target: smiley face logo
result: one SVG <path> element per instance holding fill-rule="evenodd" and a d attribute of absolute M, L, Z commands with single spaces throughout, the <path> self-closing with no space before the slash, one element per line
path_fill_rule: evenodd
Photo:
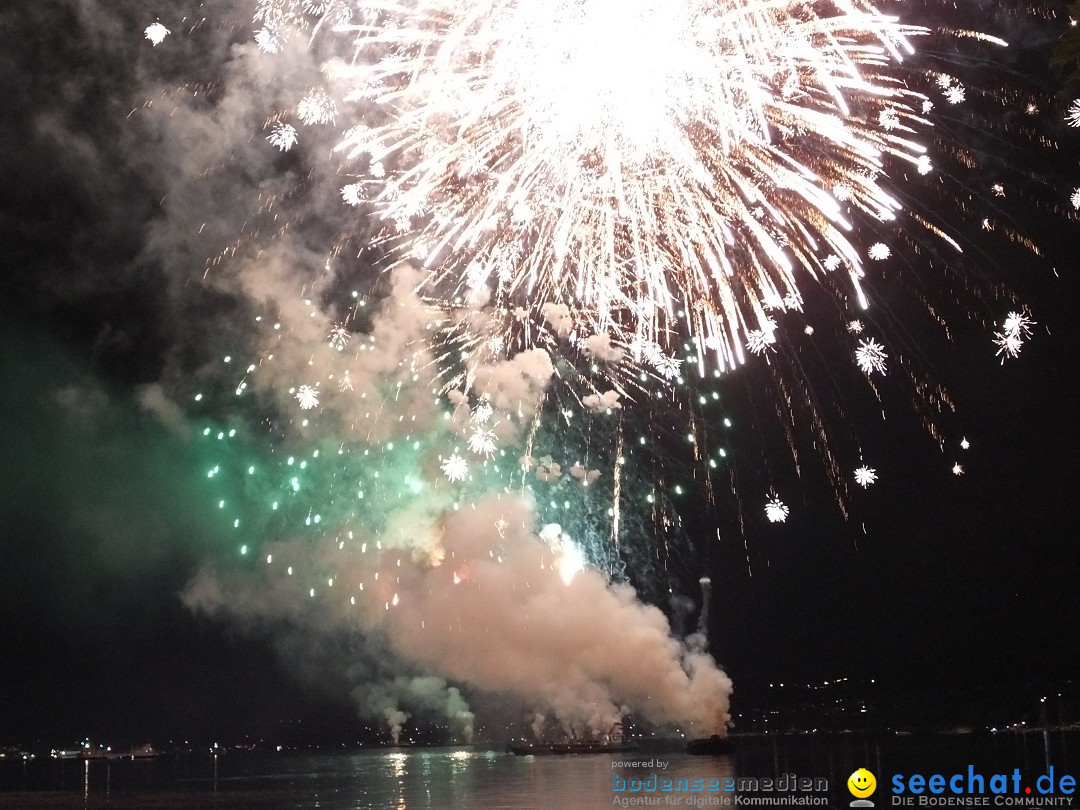
<path fill-rule="evenodd" d="M 873 794 L 876 788 L 876 779 L 873 773 L 864 768 L 860 768 L 852 773 L 847 782 L 850 793 L 857 798 L 866 798 Z"/>

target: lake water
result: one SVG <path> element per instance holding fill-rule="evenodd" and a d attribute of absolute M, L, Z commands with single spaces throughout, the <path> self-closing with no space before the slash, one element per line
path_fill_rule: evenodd
<path fill-rule="evenodd" d="M 155 810 L 185 810 L 197 808 L 364 810 L 595 810 L 617 806 L 614 799 L 650 795 L 663 807 L 724 806 L 721 800 L 741 794 L 709 789 L 736 777 L 776 778 L 786 775 L 817 781 L 816 790 L 795 794 L 814 797 L 817 806 L 847 807 L 851 800 L 844 783 L 854 769 L 867 766 L 879 779 L 876 807 L 890 807 L 889 780 L 893 774 L 965 772 L 969 765 L 987 774 L 1020 770 L 1032 782 L 1052 764 L 1058 774 L 1080 775 L 1080 749 L 1075 735 L 1029 733 L 914 736 L 853 735 L 741 737 L 734 756 L 698 757 L 647 749 L 631 754 L 602 754 L 550 757 L 519 757 L 494 749 L 460 747 L 266 753 L 234 752 L 219 756 L 167 755 L 148 761 L 61 761 L 42 758 L 27 763 L 0 761 L 0 808 L 151 808 Z M 674 792 L 648 791 L 651 775 L 673 779 Z M 702 790 L 678 790 L 682 778 L 687 786 L 703 785 Z M 634 779 L 643 781 L 644 792 L 633 793 Z M 652 762 L 642 767 L 624 764 L 630 759 Z M 741 795 L 766 795 L 744 790 Z M 622 783 L 631 790 L 614 790 Z"/>

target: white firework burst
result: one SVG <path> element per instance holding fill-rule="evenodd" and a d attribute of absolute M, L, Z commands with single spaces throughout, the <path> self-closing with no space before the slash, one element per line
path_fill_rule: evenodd
<path fill-rule="evenodd" d="M 300 386 L 295 395 L 301 409 L 308 410 L 312 409 L 318 406 L 319 402 L 319 392 L 317 388 L 306 384 Z"/>
<path fill-rule="evenodd" d="M 923 155 L 918 158 L 916 166 L 917 170 L 920 175 L 928 175 L 933 169 L 932 163 L 928 155 Z"/>
<path fill-rule="evenodd" d="M 633 356 L 636 362 L 647 364 L 655 368 L 663 364 L 666 357 L 662 348 L 656 342 L 646 339 L 640 339 L 633 342 L 630 347 Z"/>
<path fill-rule="evenodd" d="M 1008 313 L 1003 322 L 1002 328 L 1005 333 L 1015 335 L 1023 338 L 1029 336 L 1034 322 L 1030 317 L 1026 310 L 1022 312 L 1012 312 Z"/>
<path fill-rule="evenodd" d="M 298 134 L 296 129 L 292 125 L 278 122 L 273 128 L 271 132 L 265 139 L 281 151 L 287 151 L 293 147 L 298 141 Z"/>
<path fill-rule="evenodd" d="M 317 89 L 308 93 L 297 105 L 297 116 L 305 125 L 322 124 L 332 124 L 336 120 L 337 110 L 336 104 L 324 90 Z"/>
<path fill-rule="evenodd" d="M 342 324 L 335 324 L 331 329 L 328 335 L 328 342 L 331 347 L 340 351 L 344 349 L 351 338 L 351 332 Z"/>
<path fill-rule="evenodd" d="M 784 299 L 777 291 L 768 291 L 763 298 L 763 305 L 766 310 L 784 309 Z"/>
<path fill-rule="evenodd" d="M 1080 209 L 1080 187 L 1073 190 L 1073 192 L 1070 198 L 1070 201 L 1075 208 Z"/>
<path fill-rule="evenodd" d="M 880 112 L 879 117 L 879 124 L 885 131 L 891 131 L 900 125 L 900 119 L 897 113 L 894 109 L 890 108 Z"/>
<path fill-rule="evenodd" d="M 338 382 L 338 387 L 340 392 L 352 391 L 354 387 L 350 372 L 346 370 Z"/>
<path fill-rule="evenodd" d="M 455 482 L 463 480 L 468 476 L 469 468 L 467 460 L 455 452 L 442 462 L 441 468 L 444 474 L 450 481 Z"/>
<path fill-rule="evenodd" d="M 855 355 L 857 365 L 868 375 L 875 371 L 882 374 L 886 374 L 886 361 L 888 357 L 882 345 L 872 338 L 860 340 Z"/>
<path fill-rule="evenodd" d="M 281 49 L 283 42 L 283 38 L 277 31 L 265 27 L 257 30 L 254 36 L 257 47 L 265 53 L 274 54 L 278 53 Z"/>
<path fill-rule="evenodd" d="M 960 85 L 956 85 L 949 88 L 945 93 L 946 100 L 955 105 L 963 102 L 966 98 L 966 92 L 964 87 Z"/>
<path fill-rule="evenodd" d="M 469 437 L 468 444 L 471 451 L 479 455 L 490 457 L 497 451 L 497 435 L 491 430 L 477 427 Z"/>
<path fill-rule="evenodd" d="M 836 270 L 842 263 L 840 257 L 835 254 L 831 254 L 824 260 L 823 265 L 826 270 L 831 271 Z"/>
<path fill-rule="evenodd" d="M 746 346 L 747 350 L 755 354 L 761 354 L 768 350 L 775 341 L 775 336 L 773 332 L 762 330 L 751 330 L 747 335 L 747 341 Z"/>
<path fill-rule="evenodd" d="M 869 258 L 876 261 L 880 261 L 888 259 L 891 255 L 891 249 L 881 241 L 872 245 L 869 249 L 867 254 Z"/>
<path fill-rule="evenodd" d="M 1014 311 L 1007 314 L 1002 324 L 1001 331 L 994 333 L 993 341 L 997 347 L 996 355 L 1004 359 L 1017 357 L 1035 322 L 1030 317 L 1027 311 L 1019 312 Z"/>
<path fill-rule="evenodd" d="M 1018 335 L 1012 334 L 1005 332 L 995 332 L 993 341 L 997 348 L 996 355 L 1003 358 L 1001 359 L 1016 358 L 1019 354 L 1023 345 L 1023 338 Z"/>
<path fill-rule="evenodd" d="M 172 32 L 159 22 L 155 22 L 145 28 L 144 33 L 145 38 L 151 42 L 154 47 L 159 44 Z"/>
<path fill-rule="evenodd" d="M 964 475 L 964 470 L 962 466 L 958 463 L 954 463 L 954 464 L 951 470 L 954 475 L 959 476 Z"/>
<path fill-rule="evenodd" d="M 862 333 L 864 329 L 863 323 L 859 319 L 854 319 L 847 323 L 847 331 L 852 334 L 857 335 Z"/>
<path fill-rule="evenodd" d="M 365 195 L 364 191 L 361 185 L 357 183 L 353 183 L 342 187 L 341 194 L 342 200 L 347 204 L 354 207 L 359 205 L 363 202 Z"/>
<path fill-rule="evenodd" d="M 671 356 L 663 355 L 655 367 L 658 373 L 662 375 L 665 379 L 675 379 L 680 375 L 682 360 Z"/>
<path fill-rule="evenodd" d="M 482 400 L 470 414 L 470 422 L 475 425 L 485 425 L 490 420 L 494 413 L 494 410 L 488 402 Z"/>
<path fill-rule="evenodd" d="M 634 312 L 621 327 L 624 346 L 639 338 L 660 341 L 669 354 L 678 351 L 664 318 L 636 315 L 640 303 L 669 288 L 702 312 L 691 320 L 690 338 L 719 337 L 716 362 L 722 368 L 737 364 L 757 307 L 742 289 L 788 291 L 797 280 L 785 255 L 789 246 L 803 256 L 823 245 L 856 265 L 859 240 L 846 238 L 848 206 L 889 221 L 902 210 L 877 157 L 889 153 L 914 163 L 922 156 L 916 132 L 923 95 L 896 78 L 892 66 L 926 30 L 874 12 L 872 0 L 825 3 L 785 1 L 758 9 L 750 2 L 626 0 L 532 2 L 257 0 L 256 28 L 341 38 L 341 56 L 327 72 L 336 101 L 360 100 L 365 129 L 352 128 L 336 149 L 373 181 L 367 186 L 374 215 L 431 247 L 431 288 L 461 284 L 467 262 L 484 262 L 492 279 L 512 246 L 527 254 L 509 267 L 499 305 L 511 309 L 529 289 L 537 300 L 579 304 L 595 333 L 612 329 L 611 311 Z M 726 244 L 733 224 L 745 235 L 745 273 L 703 264 L 700 246 Z M 302 120 L 332 121 L 329 95 Z M 643 277 L 618 258 L 635 251 Z M 420 217 L 411 208 L 422 203 L 431 212 Z M 401 180 L 407 187 L 400 196 L 391 188 Z"/>
<path fill-rule="evenodd" d="M 1080 99 L 1078 99 L 1073 101 L 1068 110 L 1065 119 L 1069 126 L 1074 127 L 1080 127 Z"/>
<path fill-rule="evenodd" d="M 773 496 L 767 502 L 765 506 L 765 512 L 766 516 L 770 522 L 777 523 L 785 522 L 789 514 L 789 507 L 777 496 Z"/>
<path fill-rule="evenodd" d="M 854 476 L 857 483 L 864 488 L 868 487 L 876 481 L 878 477 L 875 469 L 863 465 L 854 470 Z"/>

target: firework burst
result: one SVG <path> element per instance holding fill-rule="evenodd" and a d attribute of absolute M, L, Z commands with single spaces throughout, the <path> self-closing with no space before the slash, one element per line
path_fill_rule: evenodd
<path fill-rule="evenodd" d="M 297 78 L 251 141 L 313 188 L 328 176 L 311 165 L 337 149 L 331 190 L 358 224 L 298 286 L 303 307 L 273 295 L 281 319 L 234 391 L 277 392 L 279 411 L 264 419 L 276 441 L 268 473 L 245 461 L 246 481 L 266 479 L 264 524 L 284 535 L 308 531 L 312 546 L 374 558 L 355 570 L 343 561 L 295 565 L 306 599 L 330 601 L 354 585 L 349 608 L 368 600 L 389 615 L 416 602 L 423 589 L 397 591 L 398 548 L 467 593 L 468 565 L 444 563 L 437 529 L 457 512 L 467 520 L 473 557 L 503 566 L 513 537 L 547 525 L 544 571 L 558 567 L 567 586 L 586 578 L 582 564 L 612 581 L 631 581 L 647 598 L 666 597 L 674 578 L 667 565 L 690 547 L 679 521 L 679 500 L 709 517 L 726 478 L 736 501 L 751 490 L 756 517 L 783 524 L 791 509 L 772 488 L 771 460 L 736 483 L 737 437 L 715 380 L 752 354 L 763 360 L 748 386 L 770 402 L 740 424 L 777 419 L 797 469 L 808 437 L 842 501 L 851 486 L 870 487 L 879 475 L 853 454 L 835 456 L 813 388 L 813 356 L 856 360 L 874 397 L 895 379 L 914 381 L 916 404 L 951 408 L 947 395 L 913 377 L 906 331 L 891 329 L 889 306 L 871 312 L 862 284 L 899 275 L 929 242 L 958 247 L 941 228 L 905 207 L 915 196 L 903 185 L 932 170 L 931 92 L 950 105 L 981 99 L 978 85 L 904 63 L 923 29 L 878 12 L 879 3 L 733 0 L 381 0 L 259 0 L 255 40 L 268 53 L 308 43 L 321 67 Z M 286 557 L 256 546 L 256 528 L 236 498 L 216 503 L 268 565 Z M 1007 316 L 995 337 L 1004 356 L 1014 356 L 1033 323 L 1024 311 Z M 389 284 L 345 298 L 347 275 L 371 264 L 388 270 Z M 287 220 L 285 198 L 267 197 L 275 239 L 311 219 L 311 208 Z M 968 165 L 960 148 L 935 150 L 935 166 Z M 971 186 L 1004 201 L 1005 184 L 985 176 Z M 885 345 L 863 333 L 887 337 L 893 368 L 887 384 Z M 832 329 L 807 323 L 824 310 L 832 314 Z M 231 433 L 216 429 L 203 435 L 225 447 Z M 216 462 L 207 472 L 225 481 L 230 466 Z M 516 501 L 528 502 L 530 514 L 512 517 Z M 291 445 L 317 443 L 303 457 Z"/>
<path fill-rule="evenodd" d="M 849 273 L 844 291 L 865 306 L 856 220 L 891 221 L 902 211 L 888 174 L 896 167 L 928 167 L 919 134 L 927 130 L 927 99 L 897 78 L 897 67 L 912 50 L 909 39 L 925 31 L 882 15 L 866 0 L 847 0 L 825 9 L 792 0 L 767 5 L 738 0 L 665 3 L 658 0 L 523 0 L 514 4 L 449 0 L 351 5 L 262 0 L 257 16 L 264 42 L 280 43 L 301 29 L 338 36 L 354 58 L 327 65 L 333 92 L 314 91 L 303 99 L 297 113 L 306 123 L 332 121 L 338 107 L 332 95 L 362 108 L 361 123 L 349 129 L 338 148 L 358 175 L 374 213 L 387 224 L 386 241 L 431 271 L 424 291 L 441 301 L 489 286 L 498 305 L 523 308 L 540 319 L 543 306 L 565 306 L 585 332 L 611 336 L 624 345 L 643 340 L 669 348 L 690 336 L 699 367 L 732 368 L 768 331 L 767 302 L 801 302 L 798 286 L 843 263 Z M 890 250 L 877 243 L 869 258 L 884 259 Z M 963 87 L 947 76 L 943 88 L 962 93 Z"/>

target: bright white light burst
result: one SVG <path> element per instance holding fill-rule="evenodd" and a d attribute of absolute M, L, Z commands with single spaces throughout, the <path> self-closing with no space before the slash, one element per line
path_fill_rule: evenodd
<path fill-rule="evenodd" d="M 337 114 L 337 105 L 324 90 L 314 90 L 304 97 L 297 106 L 297 117 L 306 125 L 323 124 L 333 124 Z"/>
<path fill-rule="evenodd" d="M 351 333 L 348 328 L 341 324 L 336 324 L 331 329 L 328 335 L 328 341 L 330 346 L 338 350 L 343 350 L 351 338 Z"/>
<path fill-rule="evenodd" d="M 1080 98 L 1072 102 L 1067 112 L 1065 119 L 1069 126 L 1074 127 L 1080 127 Z"/>
<path fill-rule="evenodd" d="M 148 26 L 144 31 L 144 37 L 148 40 L 155 46 L 159 44 L 171 33 L 169 29 L 159 22 L 155 22 Z"/>
<path fill-rule="evenodd" d="M 319 393 L 317 388 L 306 384 L 299 386 L 295 396 L 299 403 L 301 409 L 308 410 L 312 409 L 318 406 L 319 402 Z"/>
<path fill-rule="evenodd" d="M 543 305 L 566 305 L 589 333 L 616 335 L 623 346 L 642 338 L 662 345 L 670 357 L 690 336 L 700 362 L 727 369 L 742 362 L 751 331 L 765 331 L 764 301 L 772 296 L 799 301 L 798 286 L 826 267 L 847 266 L 847 293 L 862 300 L 859 227 L 849 213 L 877 221 L 895 220 L 902 209 L 888 172 L 920 167 L 927 99 L 896 76 L 896 66 L 913 51 L 908 39 L 927 32 L 879 12 L 870 0 L 748 2 L 744 0 L 392 0 L 356 6 L 295 0 L 258 0 L 259 42 L 278 46 L 292 35 L 343 37 L 339 54 L 325 69 L 329 89 L 309 92 L 296 110 L 303 123 L 330 123 L 339 112 L 334 98 L 358 105 L 339 149 L 349 162 L 344 171 L 362 178 L 371 206 L 404 257 L 419 255 L 429 273 L 427 290 L 439 298 L 479 280 L 492 289 L 492 306 L 527 309 L 539 322 Z M 843 206 L 831 191 L 844 188 Z"/>
<path fill-rule="evenodd" d="M 872 245 L 868 251 L 868 257 L 873 260 L 878 261 L 884 260 L 889 258 L 891 254 L 891 249 L 883 243 L 879 242 Z"/>
<path fill-rule="evenodd" d="M 747 335 L 747 339 L 746 346 L 747 350 L 755 354 L 761 354 L 768 350 L 775 341 L 774 333 L 761 330 L 752 330 Z"/>
<path fill-rule="evenodd" d="M 342 187 L 341 192 L 342 200 L 347 204 L 351 206 L 358 206 L 364 201 L 364 192 L 362 186 L 356 182 Z"/>
<path fill-rule="evenodd" d="M 868 338 L 859 341 L 855 354 L 857 366 L 868 375 L 874 372 L 885 374 L 887 369 L 886 362 L 888 356 L 882 345 L 872 338 Z"/>
<path fill-rule="evenodd" d="M 789 508 L 779 497 L 774 496 L 767 501 L 765 508 L 765 513 L 769 521 L 774 523 L 781 522 L 785 522 L 789 514 Z"/>
<path fill-rule="evenodd" d="M 1017 357 L 1025 341 L 1030 335 L 1034 322 L 1026 311 L 1018 313 L 1014 311 L 1009 313 L 1004 320 L 1000 331 L 994 333 L 993 341 L 997 348 L 996 355 L 1002 358 L 1003 363 L 1005 359 Z"/>
<path fill-rule="evenodd" d="M 297 131 L 292 125 L 284 123 L 277 123 L 267 137 L 266 140 L 282 151 L 287 151 L 293 147 L 298 141 L 298 136 Z"/>
<path fill-rule="evenodd" d="M 875 469 L 863 465 L 854 470 L 854 476 L 857 483 L 864 488 L 868 487 L 876 481 L 878 477 Z"/>
<path fill-rule="evenodd" d="M 467 477 L 469 469 L 468 461 L 457 453 L 451 455 L 443 461 L 441 466 L 444 474 L 450 481 L 455 482 L 463 480 Z"/>
<path fill-rule="evenodd" d="M 469 437 L 468 442 L 470 450 L 479 455 L 490 457 L 497 451 L 497 438 L 495 432 L 480 427 L 478 427 Z"/>
<path fill-rule="evenodd" d="M 470 422 L 475 425 L 484 425 L 488 423 L 495 411 L 488 402 L 485 401 L 478 404 L 472 411 L 470 415 Z"/>

